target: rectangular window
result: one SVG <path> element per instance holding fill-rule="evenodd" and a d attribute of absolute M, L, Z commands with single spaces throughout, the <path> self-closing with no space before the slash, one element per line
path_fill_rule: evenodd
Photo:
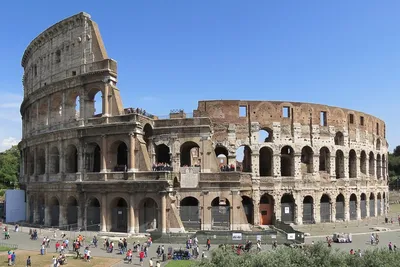
<path fill-rule="evenodd" d="M 72 76 L 76 76 L 76 71 L 72 71 Z"/>
<path fill-rule="evenodd" d="M 354 124 L 354 115 L 353 114 L 349 114 L 349 120 L 350 124 Z"/>
<path fill-rule="evenodd" d="M 290 118 L 290 107 L 286 106 L 285 105 L 282 109 L 282 116 L 285 118 Z"/>
<path fill-rule="evenodd" d="M 360 125 L 363 126 L 364 126 L 364 117 L 362 116 L 360 116 Z"/>
<path fill-rule="evenodd" d="M 379 123 L 376 123 L 376 134 L 379 135 Z"/>
<path fill-rule="evenodd" d="M 239 106 L 239 117 L 247 117 L 247 106 Z"/>
<path fill-rule="evenodd" d="M 325 111 L 321 111 L 320 114 L 320 126 L 327 126 L 327 112 Z"/>

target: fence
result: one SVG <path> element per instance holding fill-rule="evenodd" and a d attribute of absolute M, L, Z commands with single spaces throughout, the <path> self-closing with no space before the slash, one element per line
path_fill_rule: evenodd
<path fill-rule="evenodd" d="M 289 241 L 299 243 L 304 243 L 305 240 L 304 233 L 296 230 L 292 227 L 289 225 L 285 223 L 278 220 L 275 220 L 274 224 L 274 228 L 286 235 L 286 241 Z"/>

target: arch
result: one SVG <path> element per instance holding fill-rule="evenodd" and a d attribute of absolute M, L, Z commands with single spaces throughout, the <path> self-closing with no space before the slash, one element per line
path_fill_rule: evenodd
<path fill-rule="evenodd" d="M 139 229 L 141 233 L 147 232 L 149 230 L 153 230 L 157 229 L 159 223 L 158 214 L 158 206 L 155 200 L 152 198 L 146 197 L 148 198 L 143 199 L 140 206 L 139 217 Z"/>
<path fill-rule="evenodd" d="M 282 195 L 281 202 L 281 221 L 285 223 L 293 223 L 295 218 L 295 200 L 292 194 L 286 193 Z"/>
<path fill-rule="evenodd" d="M 96 197 L 93 197 L 89 198 L 88 203 L 86 214 L 86 226 L 89 231 L 99 231 L 100 229 L 100 223 L 101 207 L 100 202 Z"/>
<path fill-rule="evenodd" d="M 50 226 L 59 226 L 60 207 L 59 201 L 56 196 L 49 199 L 50 215 Z"/>
<path fill-rule="evenodd" d="M 360 197 L 361 201 L 360 199 L 361 216 L 362 219 L 367 217 L 367 213 L 366 198 L 366 194 L 364 193 L 362 193 Z"/>
<path fill-rule="evenodd" d="M 363 150 L 362 149 L 360 156 L 360 170 L 362 174 L 367 174 L 367 156 L 365 151 Z"/>
<path fill-rule="evenodd" d="M 357 202 L 357 197 L 354 193 L 350 195 L 349 208 L 350 216 L 350 220 L 357 220 L 357 207 L 358 203 Z"/>
<path fill-rule="evenodd" d="M 267 147 L 262 147 L 259 152 L 259 175 L 262 176 L 273 176 L 273 151 L 271 148 Z"/>
<path fill-rule="evenodd" d="M 85 102 L 85 107 L 87 110 L 87 114 L 91 114 L 91 116 L 97 117 L 101 117 L 103 113 L 104 115 L 105 113 L 104 102 L 104 98 L 102 90 L 95 88 L 88 93 L 88 98 Z"/>
<path fill-rule="evenodd" d="M 294 176 L 294 151 L 292 147 L 290 146 L 284 146 L 281 150 L 281 176 Z"/>
<path fill-rule="evenodd" d="M 338 179 L 343 178 L 345 177 L 344 166 L 344 153 L 340 150 L 338 150 L 336 151 L 335 162 L 336 178 Z"/>
<path fill-rule="evenodd" d="M 314 217 L 314 202 L 313 197 L 308 195 L 309 196 L 305 196 L 303 200 L 303 223 L 306 224 L 312 224 L 315 222 Z"/>
<path fill-rule="evenodd" d="M 36 165 L 37 163 L 36 171 L 38 175 L 42 175 L 45 174 L 45 164 L 46 162 L 45 157 L 45 153 L 44 149 L 39 149 L 37 153 L 37 158 Z"/>
<path fill-rule="evenodd" d="M 110 205 L 112 213 L 111 220 L 111 231 L 114 232 L 124 232 L 126 233 L 128 229 L 128 204 L 126 200 L 124 198 L 120 197 L 116 197 L 111 201 Z"/>
<path fill-rule="evenodd" d="M 197 198 L 189 196 L 184 198 L 180 201 L 180 215 L 181 219 L 186 231 L 190 229 L 191 230 L 199 230 L 201 227 L 200 210 L 200 206 L 199 201 Z"/>
<path fill-rule="evenodd" d="M 68 223 L 69 227 L 76 228 L 79 226 L 77 224 L 78 220 L 78 213 L 79 207 L 78 202 L 76 198 L 72 196 L 70 196 L 67 201 L 67 225 Z"/>
<path fill-rule="evenodd" d="M 67 146 L 65 156 L 66 154 L 65 163 L 66 161 L 66 165 L 65 167 L 66 173 L 74 173 L 78 172 L 78 152 L 76 146 L 72 144 L 71 144 Z"/>
<path fill-rule="evenodd" d="M 375 211 L 375 206 L 376 208 L 375 203 L 376 205 L 375 201 L 375 197 L 374 193 L 371 192 L 369 198 L 369 208 L 370 212 L 369 216 L 371 217 L 375 217 L 376 216 Z"/>
<path fill-rule="evenodd" d="M 28 222 L 31 223 L 35 223 L 34 220 L 35 203 L 34 198 L 35 197 L 31 196 L 29 198 L 29 215 Z"/>
<path fill-rule="evenodd" d="M 329 195 L 328 194 L 324 194 L 321 196 L 320 203 L 320 214 L 321 222 L 331 222 L 331 216 L 332 212 L 331 199 Z"/>
<path fill-rule="evenodd" d="M 319 171 L 324 171 L 330 174 L 330 150 L 326 147 L 322 147 L 319 152 Z"/>
<path fill-rule="evenodd" d="M 244 212 L 246 216 L 247 222 L 249 224 L 254 224 L 254 206 L 252 198 L 251 198 L 247 196 L 242 196 L 242 205 Z"/>
<path fill-rule="evenodd" d="M 59 165 L 60 160 L 60 156 L 59 151 L 57 147 L 53 147 L 50 149 L 50 153 L 49 157 L 50 161 L 49 170 L 50 174 L 58 174 L 60 171 L 60 163 Z"/>
<path fill-rule="evenodd" d="M 170 165 L 171 163 L 170 153 L 170 149 L 167 145 L 163 144 L 161 144 L 156 146 L 156 159 L 157 163 L 163 163 Z"/>
<path fill-rule="evenodd" d="M 217 197 L 212 200 L 211 205 L 211 219 L 212 223 L 211 228 L 214 230 L 229 230 L 230 228 L 230 204 L 228 199 L 224 198 Z"/>
<path fill-rule="evenodd" d="M 357 176 L 357 156 L 355 150 L 351 149 L 349 152 L 349 178 L 356 178 Z"/>
<path fill-rule="evenodd" d="M 199 167 L 201 163 L 201 161 L 199 155 L 199 145 L 196 143 L 192 141 L 188 141 L 184 143 L 183 143 L 180 148 L 180 157 L 181 167 L 186 166 L 194 166 Z"/>
<path fill-rule="evenodd" d="M 369 175 L 370 177 L 374 177 L 375 175 L 375 157 L 373 152 L 371 151 L 369 154 Z"/>
<path fill-rule="evenodd" d="M 259 130 L 259 143 L 272 142 L 273 142 L 273 130 L 267 127 L 264 127 Z"/>
<path fill-rule="evenodd" d="M 263 225 L 272 225 L 274 217 L 274 198 L 270 195 L 266 193 L 261 196 L 260 201 L 259 209 L 260 215 L 260 224 Z"/>
<path fill-rule="evenodd" d="M 33 152 L 29 151 L 31 150 L 29 148 L 27 151 L 27 163 L 26 174 L 30 175 L 28 176 L 34 175 L 34 168 L 35 164 Z"/>
<path fill-rule="evenodd" d="M 128 147 L 125 142 L 119 140 L 117 141 L 116 141 L 111 145 L 110 150 L 111 154 L 115 156 L 111 157 L 110 158 L 110 164 L 109 168 L 119 172 L 124 171 L 126 171 L 128 167 Z"/>
<path fill-rule="evenodd" d="M 387 180 L 387 165 L 386 158 L 385 154 L 382 154 L 382 165 L 381 163 L 382 167 L 381 166 L 382 174 L 382 178 L 385 180 Z"/>
<path fill-rule="evenodd" d="M 339 132 L 336 132 L 334 139 L 334 141 L 335 145 L 342 146 L 344 146 L 344 136 L 342 132 L 338 131 Z"/>
<path fill-rule="evenodd" d="M 77 119 L 81 118 L 80 109 L 80 97 L 78 94 L 75 99 L 75 106 L 74 110 L 75 112 L 75 119 Z"/>
<path fill-rule="evenodd" d="M 90 143 L 87 145 L 86 158 L 86 167 L 88 172 L 100 172 L 101 164 L 101 151 L 100 146 L 96 143 Z"/>
<path fill-rule="evenodd" d="M 144 132 L 143 138 L 146 144 L 147 149 L 149 149 L 150 145 L 150 144 L 152 141 L 153 134 L 153 130 L 152 126 L 148 123 L 146 123 L 143 128 L 143 134 Z"/>
<path fill-rule="evenodd" d="M 249 146 L 245 145 L 241 145 L 243 146 L 238 147 L 236 151 L 236 171 L 245 172 L 251 172 L 251 157 L 252 151 Z"/>
<path fill-rule="evenodd" d="M 342 193 L 341 193 L 337 195 L 336 200 L 336 216 L 335 216 L 337 221 L 344 221 L 345 219 L 345 199 Z"/>
<path fill-rule="evenodd" d="M 377 214 L 379 217 L 382 213 L 382 202 L 381 198 L 382 200 L 381 194 L 382 193 L 378 192 L 377 197 Z"/>
<path fill-rule="evenodd" d="M 38 218 L 36 223 L 41 224 L 39 225 L 44 225 L 45 223 L 45 199 L 44 195 L 41 194 L 38 196 L 37 203 Z"/>
<path fill-rule="evenodd" d="M 379 154 L 377 154 L 376 159 L 376 175 L 377 179 L 381 179 L 382 178 L 381 171 L 381 163 L 382 165 L 381 159 L 381 155 Z"/>
<path fill-rule="evenodd" d="M 381 148 L 381 140 L 378 138 L 376 141 L 376 150 L 380 150 Z"/>
<path fill-rule="evenodd" d="M 221 145 L 217 145 L 214 151 L 216 156 L 217 163 L 221 171 L 225 171 L 230 170 L 228 167 L 228 151 L 225 147 Z"/>
<path fill-rule="evenodd" d="M 303 174 L 306 173 L 313 173 L 314 169 L 313 164 L 313 159 L 314 153 L 311 147 L 307 146 L 304 146 L 301 151 L 301 163 L 302 163 L 301 167 L 301 171 Z"/>

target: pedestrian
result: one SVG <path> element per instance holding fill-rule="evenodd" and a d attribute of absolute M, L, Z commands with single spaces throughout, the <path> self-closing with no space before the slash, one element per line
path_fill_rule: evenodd
<path fill-rule="evenodd" d="M 153 267 L 153 261 L 151 257 L 149 260 L 149 267 Z"/>
<path fill-rule="evenodd" d="M 26 265 L 27 267 L 31 267 L 31 263 L 32 265 L 31 261 L 31 257 L 29 255 L 26 261 Z"/>
<path fill-rule="evenodd" d="M 143 266 L 143 263 L 145 255 L 143 249 L 139 254 L 140 266 Z"/>

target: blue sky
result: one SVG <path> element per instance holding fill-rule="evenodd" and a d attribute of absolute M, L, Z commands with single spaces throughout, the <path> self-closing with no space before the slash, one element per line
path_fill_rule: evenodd
<path fill-rule="evenodd" d="M 0 45 L 2 82 L 0 89 L 0 151 L 21 139 L 21 128 L 19 106 L 23 96 L 21 58 L 26 47 L 38 34 L 56 22 L 81 11 L 88 12 L 99 25 L 109 56 L 118 61 L 119 83 L 124 106 L 142 107 L 153 114 L 167 115 L 171 109 L 185 109 L 188 113 L 197 108 L 197 101 L 203 99 L 284 100 L 293 101 L 316 102 L 359 110 L 378 116 L 387 122 L 387 136 L 392 148 L 400 143 L 398 118 L 399 114 L 400 62 L 400 1 L 344 1 L 296 1 L 236 1 L 232 0 L 174 1 L 91 1 L 13 1 L 3 2 L 0 31 L 1 39 Z"/>

